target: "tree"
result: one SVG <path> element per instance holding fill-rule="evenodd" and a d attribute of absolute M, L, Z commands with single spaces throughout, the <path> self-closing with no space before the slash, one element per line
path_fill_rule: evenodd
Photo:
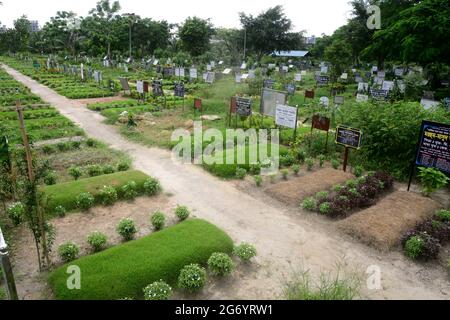
<path fill-rule="evenodd" d="M 25 51 L 29 49 L 30 48 L 29 44 L 31 31 L 31 23 L 25 15 L 14 21 L 14 25 L 15 33 L 14 32 L 15 47 L 17 51 Z"/>
<path fill-rule="evenodd" d="M 215 37 L 217 41 L 215 43 L 212 47 L 212 51 L 214 51 L 216 56 L 226 57 L 230 60 L 225 62 L 233 64 L 238 64 L 242 62 L 243 53 L 244 35 L 243 30 L 222 28 L 216 29 Z M 225 58 L 221 58 L 225 60 Z"/>
<path fill-rule="evenodd" d="M 331 75 L 334 81 L 344 72 L 347 67 L 349 67 L 352 62 L 352 55 L 351 46 L 344 39 L 336 38 L 332 43 L 332 44 L 325 49 L 324 57 L 326 61 L 330 62 L 332 66 Z"/>
<path fill-rule="evenodd" d="M 213 35 L 213 28 L 209 20 L 204 20 L 197 17 L 188 17 L 180 27 L 178 33 L 183 49 L 190 53 L 194 57 L 198 57 L 209 49 L 211 36 Z"/>
<path fill-rule="evenodd" d="M 272 8 L 271 8 L 257 16 L 247 15 L 244 13 L 240 13 L 240 19 L 242 26 L 246 31 L 247 39 L 247 46 L 250 52 L 255 53 L 259 61 L 263 55 L 272 53 L 275 51 L 299 49 L 302 45 L 302 33 L 296 34 L 291 32 L 293 26 L 291 20 L 287 18 L 283 11 L 283 6 L 277 6 Z"/>
<path fill-rule="evenodd" d="M 80 30 L 81 20 L 74 12 L 58 11 L 55 17 L 51 17 L 50 21 L 45 24 L 41 31 L 44 44 L 47 49 L 50 48 L 51 53 L 55 48 L 55 51 L 63 51 L 68 50 L 72 56 L 76 54 L 76 49 L 79 45 L 80 35 L 81 37 Z"/>

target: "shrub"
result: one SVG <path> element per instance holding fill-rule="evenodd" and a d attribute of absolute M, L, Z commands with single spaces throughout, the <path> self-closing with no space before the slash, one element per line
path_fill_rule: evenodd
<path fill-rule="evenodd" d="M 156 211 L 151 217 L 151 223 L 155 229 L 156 230 L 160 230 L 164 227 L 165 223 L 165 216 L 162 212 L 158 211 Z"/>
<path fill-rule="evenodd" d="M 94 139 L 90 138 L 89 137 L 86 141 L 86 145 L 89 147 L 93 147 L 96 146 L 96 141 Z"/>
<path fill-rule="evenodd" d="M 57 175 L 56 172 L 52 171 L 53 172 L 49 172 L 44 178 L 44 183 L 47 185 L 52 185 L 56 184 L 57 179 Z"/>
<path fill-rule="evenodd" d="M 299 174 L 300 170 L 300 166 L 298 165 L 293 165 L 292 168 L 293 171 L 296 176 Z"/>
<path fill-rule="evenodd" d="M 134 199 L 138 194 L 137 191 L 137 186 L 136 182 L 132 181 L 130 181 L 122 187 L 122 193 L 124 198 L 130 200 Z"/>
<path fill-rule="evenodd" d="M 78 180 L 82 175 L 83 174 L 82 171 L 79 167 L 75 167 L 73 166 L 74 167 L 70 167 L 68 171 L 69 175 L 73 177 L 75 179 L 73 180 Z"/>
<path fill-rule="evenodd" d="M 55 214 L 59 217 L 64 217 L 66 214 L 66 209 L 62 206 L 57 206 L 55 209 Z"/>
<path fill-rule="evenodd" d="M 257 255 L 257 253 L 256 248 L 252 245 L 247 243 L 243 243 L 239 245 L 234 247 L 233 251 L 233 255 L 239 258 L 244 262 L 248 262 Z"/>
<path fill-rule="evenodd" d="M 329 195 L 330 194 L 326 191 L 320 191 L 322 192 L 318 192 L 315 197 L 318 201 L 327 199 Z"/>
<path fill-rule="evenodd" d="M 172 289 L 167 283 L 162 280 L 154 282 L 153 283 L 147 286 L 143 289 L 144 295 L 144 299 L 147 300 L 167 300 L 171 297 L 172 293 Z"/>
<path fill-rule="evenodd" d="M 276 182 L 276 178 L 277 178 L 276 174 L 271 174 L 269 175 L 270 183 L 274 184 Z"/>
<path fill-rule="evenodd" d="M 250 174 L 255 175 L 259 175 L 261 171 L 261 165 L 259 164 L 251 164 L 249 170 Z"/>
<path fill-rule="evenodd" d="M 358 184 L 356 180 L 348 180 L 346 183 L 346 185 L 349 189 L 356 188 Z"/>
<path fill-rule="evenodd" d="M 56 150 L 54 146 L 52 145 L 44 145 L 42 148 L 43 152 L 46 154 L 50 154 L 55 153 Z"/>
<path fill-rule="evenodd" d="M 206 272 L 204 268 L 197 264 L 189 264 L 182 269 L 179 276 L 178 283 L 179 287 L 188 291 L 193 292 L 201 290 L 204 286 L 206 282 Z"/>
<path fill-rule="evenodd" d="M 102 170 L 101 166 L 97 165 L 91 165 L 87 167 L 87 171 L 89 176 L 92 177 L 99 176 L 103 174 L 103 170 Z"/>
<path fill-rule="evenodd" d="M 18 202 L 11 204 L 7 209 L 7 213 L 9 217 L 15 226 L 18 226 L 23 220 L 25 213 L 25 209 L 24 205 L 20 202 Z"/>
<path fill-rule="evenodd" d="M 121 220 L 117 226 L 116 229 L 120 236 L 122 236 L 122 237 L 124 241 L 128 241 L 132 240 L 134 236 L 137 232 L 137 229 L 133 220 L 129 218 L 125 218 Z"/>
<path fill-rule="evenodd" d="M 340 162 L 338 160 L 334 159 L 331 161 L 332 168 L 336 170 L 339 168 L 340 164 Z"/>
<path fill-rule="evenodd" d="M 285 155 L 281 155 L 279 159 L 281 167 L 288 167 L 294 164 L 295 162 L 295 158 L 289 153 Z"/>
<path fill-rule="evenodd" d="M 175 209 L 175 214 L 181 222 L 185 220 L 190 216 L 190 212 L 188 208 L 185 206 L 177 206 L 176 211 Z"/>
<path fill-rule="evenodd" d="M 70 150 L 70 145 L 68 143 L 64 142 L 60 142 L 56 144 L 57 149 L 62 152 L 69 150 Z"/>
<path fill-rule="evenodd" d="M 361 177 L 364 171 L 363 167 L 361 166 L 356 166 L 355 168 L 354 166 L 353 172 L 356 177 Z"/>
<path fill-rule="evenodd" d="M 311 158 L 309 158 L 305 160 L 307 167 L 308 171 L 311 171 L 313 168 L 314 164 L 314 160 Z"/>
<path fill-rule="evenodd" d="M 332 208 L 331 209 L 331 204 L 329 202 L 326 202 L 322 203 L 319 207 L 319 212 L 324 215 L 326 215 L 330 213 Z"/>
<path fill-rule="evenodd" d="M 418 236 L 413 236 L 406 242 L 405 247 L 405 254 L 409 257 L 413 259 L 417 259 L 418 258 L 422 255 L 424 244 L 424 242 L 422 238 Z"/>
<path fill-rule="evenodd" d="M 343 186 L 341 184 L 337 184 L 333 186 L 332 190 L 337 193 L 338 192 L 342 190 Z"/>
<path fill-rule="evenodd" d="M 409 257 L 413 259 L 418 259 L 427 260 L 434 259 L 438 256 L 441 245 L 440 245 L 439 241 L 428 234 L 424 232 L 422 232 L 407 239 L 404 243 L 405 254 Z"/>
<path fill-rule="evenodd" d="M 118 199 L 118 195 L 116 190 L 114 187 L 110 186 L 104 186 L 100 192 L 100 197 L 103 205 L 110 205 L 114 204 L 117 200 Z"/>
<path fill-rule="evenodd" d="M 68 242 L 59 246 L 58 251 L 59 256 L 64 263 L 67 263 L 72 261 L 76 259 L 79 253 L 79 249 L 77 245 L 72 242 Z"/>
<path fill-rule="evenodd" d="M 5 289 L 4 289 L 0 287 L 0 301 L 5 300 L 7 299 L 7 295 Z"/>
<path fill-rule="evenodd" d="M 119 163 L 117 169 L 118 167 L 118 171 L 123 172 L 121 171 L 126 171 L 130 169 L 130 163 L 127 161 L 123 161 Z"/>
<path fill-rule="evenodd" d="M 75 149 L 80 149 L 81 145 L 81 141 L 72 141 L 72 148 Z"/>
<path fill-rule="evenodd" d="M 302 203 L 302 208 L 309 211 L 313 211 L 316 210 L 317 204 L 317 200 L 312 197 L 305 199 Z"/>
<path fill-rule="evenodd" d="M 257 175 L 258 176 L 254 176 L 254 180 L 257 187 L 259 187 L 263 184 L 262 183 L 263 180 L 261 176 Z"/>
<path fill-rule="evenodd" d="M 286 180 L 288 179 L 289 171 L 286 169 L 284 169 L 281 171 L 283 179 Z"/>
<path fill-rule="evenodd" d="M 422 191 L 427 197 L 439 189 L 445 187 L 450 179 L 446 175 L 440 171 L 436 169 L 432 168 L 428 168 L 421 167 L 419 170 L 419 177 L 421 180 L 422 187 Z"/>
<path fill-rule="evenodd" d="M 102 170 L 103 172 L 103 174 L 111 174 L 115 172 L 115 168 L 113 166 L 109 165 L 105 165 Z"/>
<path fill-rule="evenodd" d="M 94 199 L 93 195 L 88 192 L 86 192 L 78 195 L 76 199 L 77 207 L 80 209 L 85 211 L 88 210 L 94 206 Z"/>
<path fill-rule="evenodd" d="M 246 169 L 242 168 L 237 167 L 239 168 L 236 169 L 236 173 L 235 175 L 237 179 L 241 179 L 241 180 L 245 178 L 247 174 L 247 173 Z"/>
<path fill-rule="evenodd" d="M 88 244 L 91 246 L 93 252 L 98 252 L 102 251 L 106 247 L 107 241 L 107 237 L 105 234 L 96 231 L 90 234 L 87 239 Z"/>
<path fill-rule="evenodd" d="M 227 254 L 223 253 L 213 253 L 209 259 L 208 260 L 208 267 L 210 271 L 213 275 L 220 276 L 226 276 L 232 273 L 234 269 L 234 264 L 232 260 Z"/>
<path fill-rule="evenodd" d="M 326 159 L 325 155 L 320 155 L 318 156 L 319 162 L 319 166 L 322 167 L 324 166 L 325 159 Z"/>
<path fill-rule="evenodd" d="M 436 214 L 437 217 L 442 221 L 446 222 L 450 222 L 450 210 L 439 210 Z"/>
<path fill-rule="evenodd" d="M 144 184 L 144 190 L 147 195 L 152 196 L 159 194 L 162 190 L 159 180 L 151 177 L 147 179 Z"/>

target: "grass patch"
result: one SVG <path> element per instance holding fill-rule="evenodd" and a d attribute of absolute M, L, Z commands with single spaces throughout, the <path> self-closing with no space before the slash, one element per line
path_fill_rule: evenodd
<path fill-rule="evenodd" d="M 48 200 L 47 207 L 48 214 L 53 215 L 56 207 L 63 206 L 67 211 L 71 211 L 77 209 L 76 204 L 76 198 L 80 193 L 89 192 L 95 197 L 95 204 L 99 204 L 101 201 L 99 194 L 101 190 L 105 185 L 114 187 L 117 191 L 119 198 L 123 198 L 123 194 L 121 187 L 131 181 L 135 181 L 137 186 L 137 194 L 143 194 L 144 190 L 143 186 L 145 181 L 150 177 L 141 171 L 126 171 L 112 174 L 83 179 L 44 187 L 42 189 Z"/>
<path fill-rule="evenodd" d="M 69 264 L 78 266 L 81 270 L 81 290 L 69 290 L 66 283 L 68 275 L 66 271 L 68 265 L 62 266 L 50 275 L 49 282 L 57 299 L 66 300 L 100 300 L 119 299 L 127 297 L 143 298 L 143 288 L 154 281 L 163 280 L 174 286 L 180 271 L 186 264 L 195 263 L 205 265 L 212 253 L 217 252 L 231 253 L 234 244 L 227 234 L 215 226 L 203 220 L 193 219 L 181 223 L 177 225 L 138 240 L 129 242 L 112 248 L 94 255 L 84 257 Z"/>

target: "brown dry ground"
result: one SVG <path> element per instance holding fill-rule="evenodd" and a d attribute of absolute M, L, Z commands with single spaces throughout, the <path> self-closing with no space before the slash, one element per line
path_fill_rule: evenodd
<path fill-rule="evenodd" d="M 75 100 L 81 103 L 87 105 L 97 103 L 110 102 L 127 100 L 130 98 L 124 97 L 121 95 L 117 95 L 119 96 L 105 97 L 96 98 L 82 99 Z"/>
<path fill-rule="evenodd" d="M 306 175 L 302 173 L 299 177 L 270 186 L 265 189 L 266 194 L 289 206 L 297 206 L 306 198 L 315 194 L 320 191 L 329 190 L 333 185 L 341 183 L 354 178 L 352 174 L 330 168 L 325 168 Z"/>

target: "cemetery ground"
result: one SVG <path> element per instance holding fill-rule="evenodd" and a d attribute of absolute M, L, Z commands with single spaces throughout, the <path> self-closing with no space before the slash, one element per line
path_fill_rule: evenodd
<path fill-rule="evenodd" d="M 83 243 L 87 235 L 94 230 L 103 231 L 115 245 L 120 242 L 115 233 L 115 225 L 122 217 L 133 217 L 140 230 L 138 238 L 151 232 L 148 226 L 148 214 L 156 210 L 172 213 L 177 205 L 185 205 L 193 210 L 193 216 L 207 220 L 225 231 L 235 243 L 246 242 L 254 244 L 258 251 L 255 261 L 248 265 L 238 265 L 236 272 L 229 278 L 221 280 L 209 280 L 206 289 L 199 294 L 186 296 L 178 293 L 174 298 L 215 299 L 264 299 L 285 298 L 283 291 L 284 284 L 300 271 L 310 270 L 312 276 L 318 278 L 321 272 L 335 273 L 337 265 L 344 276 L 359 278 L 362 284 L 359 299 L 448 299 L 449 290 L 445 263 L 450 251 L 448 246 L 443 247 L 437 262 L 419 263 L 406 258 L 398 248 L 399 238 L 426 216 L 431 216 L 437 208 L 448 207 L 448 189 L 430 199 L 419 196 L 416 189 L 412 196 L 405 192 L 406 186 L 396 182 L 391 190 L 381 192 L 365 214 L 368 221 L 377 221 L 381 213 L 385 219 L 398 215 L 410 216 L 398 225 L 387 224 L 356 235 L 355 228 L 360 231 L 367 226 L 356 218 L 365 211 L 350 212 L 347 216 L 335 219 L 309 212 L 299 207 L 301 200 L 324 190 L 330 190 L 335 184 L 344 184 L 355 176 L 333 168 L 327 163 L 321 168 L 316 161 L 310 171 L 303 166 L 298 176 L 290 169 L 287 182 L 282 177 L 266 178 L 258 188 L 250 176 L 243 180 L 221 180 L 199 167 L 173 163 L 169 151 L 155 147 L 170 147 L 168 132 L 180 125 L 190 127 L 186 122 L 194 118 L 191 103 L 186 102 L 186 113 L 177 109 L 151 112 L 154 119 L 143 119 L 134 133 L 126 133 L 123 126 L 111 126 L 111 115 L 90 110 L 86 105 L 87 101 L 71 100 L 6 66 L 6 71 L 38 97 L 55 108 L 64 116 L 83 130 L 79 134 L 99 141 L 96 161 L 115 164 L 129 157 L 134 169 L 159 179 L 165 192 L 156 197 L 141 197 L 129 202 L 121 202 L 109 207 L 94 207 L 87 213 L 75 213 L 52 220 L 57 230 L 56 246 L 68 240 Z M 47 275 L 38 273 L 35 257 L 30 253 L 33 247 L 33 239 L 23 226 L 16 230 L 18 238 L 13 251 L 19 292 L 23 299 L 54 298 L 46 285 Z M 239 91 L 229 82 L 222 90 L 217 86 L 203 95 L 206 110 L 221 117 L 220 122 L 206 121 L 205 125 L 224 129 L 226 114 L 222 108 L 229 103 L 229 97 Z M 368 290 L 365 283 L 367 277 L 366 270 L 370 266 L 378 266 L 382 273 L 382 289 Z M 386 249 L 375 244 L 391 240 L 395 245 Z M 117 150 L 102 158 L 104 148 Z M 174 224 L 176 220 L 172 214 L 168 214 L 168 225 Z M 380 239 L 380 233 L 392 234 L 392 239 Z M 403 201 L 411 205 L 403 207 L 390 205 Z M 214 90 L 226 91 L 222 94 L 214 93 Z M 88 248 L 82 247 L 82 252 L 86 253 Z M 373 241 L 365 241 L 370 236 Z M 117 102 L 109 100 L 107 104 Z"/>

